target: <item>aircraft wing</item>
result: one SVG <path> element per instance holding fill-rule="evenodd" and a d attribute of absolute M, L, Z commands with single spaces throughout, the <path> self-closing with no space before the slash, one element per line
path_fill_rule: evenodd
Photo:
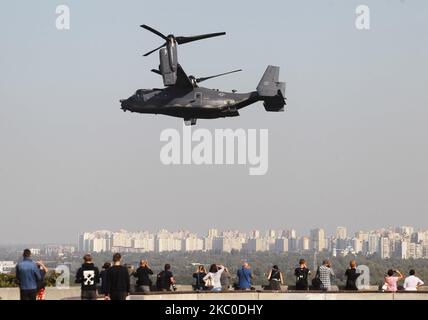
<path fill-rule="evenodd" d="M 181 88 L 188 89 L 193 89 L 193 85 L 191 81 L 187 75 L 184 71 L 180 64 L 178 64 L 177 67 L 177 79 L 174 86 Z"/>

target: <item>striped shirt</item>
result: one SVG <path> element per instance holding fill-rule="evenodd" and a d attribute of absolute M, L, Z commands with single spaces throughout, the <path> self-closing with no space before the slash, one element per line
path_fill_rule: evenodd
<path fill-rule="evenodd" d="M 323 265 L 319 267 L 319 271 L 320 279 L 324 287 L 324 288 L 329 289 L 331 288 L 331 277 L 334 276 L 334 273 L 332 269 L 326 266 Z"/>

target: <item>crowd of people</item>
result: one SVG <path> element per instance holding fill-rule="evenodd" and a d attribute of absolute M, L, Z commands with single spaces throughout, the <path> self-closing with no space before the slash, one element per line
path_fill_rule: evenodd
<path fill-rule="evenodd" d="M 100 296 L 107 300 L 125 300 L 132 290 L 131 285 L 131 277 L 136 278 L 135 291 L 145 293 L 153 291 L 176 291 L 175 281 L 170 264 L 165 264 L 163 270 L 157 273 L 155 285 L 151 278 L 154 274 L 147 260 L 141 260 L 137 269 L 127 265 L 122 264 L 122 258 L 120 253 L 114 253 L 112 263 L 105 262 L 101 271 L 96 267 L 90 254 L 84 255 L 82 266 L 77 270 L 75 282 L 81 284 L 81 300 L 96 300 Z M 244 262 L 238 269 L 236 273 L 236 281 L 232 283 L 232 276 L 227 267 L 220 264 L 212 264 L 207 271 L 204 265 L 199 265 L 193 275 L 194 280 L 193 289 L 197 291 L 211 291 L 215 292 L 226 291 L 232 287 L 236 290 L 254 290 L 253 283 L 255 276 L 248 262 Z M 23 251 L 23 260 L 16 265 L 16 277 L 19 284 L 21 300 L 45 300 L 45 283 L 44 278 L 48 270 L 41 261 L 35 262 L 31 260 L 31 252 L 28 248 Z M 332 289 L 332 281 L 335 275 L 330 261 L 326 259 L 316 270 L 310 286 L 309 281 L 311 273 L 304 259 L 300 259 L 298 267 L 294 270 L 295 284 L 295 290 L 306 290 L 310 289 L 328 291 Z M 406 279 L 400 271 L 391 269 L 387 271 L 382 291 L 395 292 L 399 289 L 398 282 L 404 279 L 402 289 L 408 291 L 415 291 L 425 283 L 417 277 L 414 269 L 410 270 L 409 275 Z M 268 285 L 264 288 L 269 290 L 280 291 L 284 282 L 284 273 L 275 264 L 267 274 Z M 356 261 L 351 259 L 349 267 L 345 272 L 346 282 L 345 290 L 358 290 L 357 279 L 362 275 L 358 271 Z"/>

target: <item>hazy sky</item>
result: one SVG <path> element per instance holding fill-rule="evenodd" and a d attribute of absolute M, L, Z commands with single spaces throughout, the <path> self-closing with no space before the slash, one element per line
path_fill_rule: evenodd
<path fill-rule="evenodd" d="M 295 227 L 300 233 L 318 225 L 330 232 L 339 224 L 354 230 L 404 224 L 428 228 L 428 108 L 428 4 L 426 0 L 300 1 L 70 1 L 1 1 L 0 10 L 0 244 L 32 242 L 73 242 L 80 231 L 102 229 L 156 230 L 162 227 L 172 230 L 188 229 L 203 233 L 210 227 L 241 230 Z M 138 88 L 158 87 L 162 85 L 160 77 L 148 71 L 158 65 L 158 54 L 143 59 L 142 54 L 162 44 L 162 39 L 138 27 L 145 22 L 166 34 L 187 35 L 225 31 L 227 36 L 184 45 L 179 48 L 179 60 L 188 74 L 204 76 L 241 68 L 244 72 L 203 83 L 209 87 L 245 92 L 254 90 L 268 64 L 281 66 L 280 79 L 287 82 L 288 107 L 286 113 L 267 113 L 260 102 L 242 110 L 241 117 L 215 120 L 199 120 L 197 128 L 269 129 L 269 170 L 265 176 L 249 176 L 247 166 L 165 166 L 159 161 L 161 131 L 166 128 L 182 129 L 182 120 L 172 117 L 123 113 L 118 101 L 131 95 Z M 371 30 L 362 32 L 355 28 L 355 7 L 365 3 L 371 8 Z M 71 10 L 71 31 L 58 31 L 55 27 L 56 5 L 67 4 Z"/>

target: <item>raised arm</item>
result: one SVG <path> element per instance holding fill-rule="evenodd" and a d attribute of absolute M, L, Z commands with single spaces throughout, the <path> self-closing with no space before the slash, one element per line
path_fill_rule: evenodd
<path fill-rule="evenodd" d="M 45 273 L 47 273 L 49 271 L 47 267 L 46 267 L 42 261 L 38 261 L 37 264 L 42 268 Z"/>

